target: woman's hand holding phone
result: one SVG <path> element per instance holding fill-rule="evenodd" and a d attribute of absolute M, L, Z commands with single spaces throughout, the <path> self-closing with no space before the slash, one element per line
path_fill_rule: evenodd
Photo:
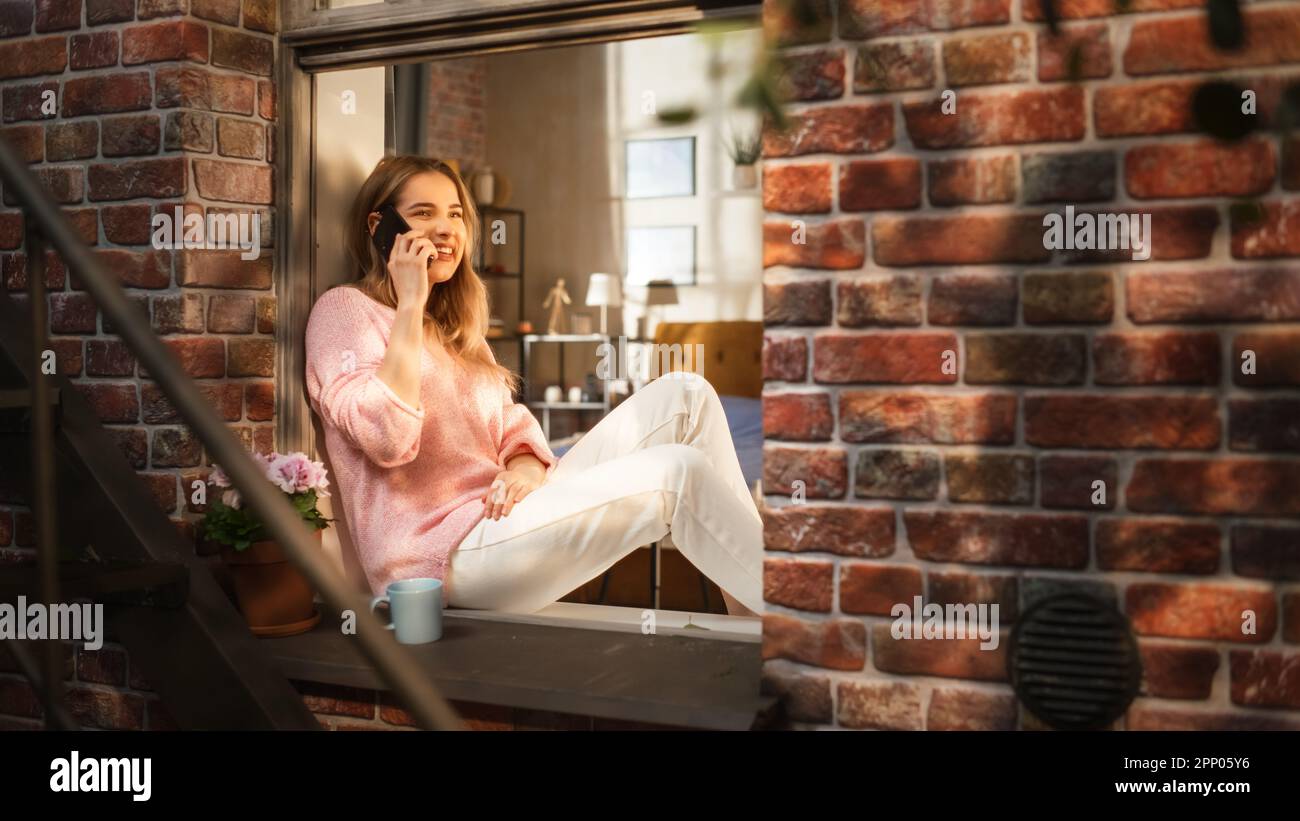
<path fill-rule="evenodd" d="M 387 264 L 387 269 L 392 280 L 399 306 L 404 305 L 418 306 L 422 310 L 428 299 L 430 288 L 428 277 L 428 261 L 436 252 L 435 244 L 415 229 L 396 236 Z"/>

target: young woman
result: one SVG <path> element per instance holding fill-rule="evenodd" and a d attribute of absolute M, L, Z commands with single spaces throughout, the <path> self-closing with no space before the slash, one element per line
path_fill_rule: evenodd
<path fill-rule="evenodd" d="M 531 612 L 556 601 L 637 548 L 669 535 L 681 553 L 722 589 L 729 613 L 752 616 L 762 612 L 762 521 L 745 484 L 717 395 L 707 381 L 693 374 L 665 374 L 618 406 L 557 462 L 531 412 L 511 398 L 516 377 L 496 362 L 486 341 L 487 293 L 471 264 L 479 237 L 479 219 L 461 176 L 440 160 L 396 155 L 380 161 L 358 192 L 346 230 L 347 249 L 359 280 L 325 292 L 313 307 L 306 331 L 306 381 L 311 408 L 319 415 L 347 524 L 371 589 L 381 595 L 391 581 L 414 577 L 440 578 L 449 606 Z M 382 207 L 392 203 L 413 230 L 398 237 L 388 260 L 382 260 L 372 241 Z"/>

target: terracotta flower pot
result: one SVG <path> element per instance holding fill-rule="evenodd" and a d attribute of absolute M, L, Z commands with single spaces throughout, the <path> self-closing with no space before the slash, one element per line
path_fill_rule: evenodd
<path fill-rule="evenodd" d="M 246 550 L 238 551 L 228 546 L 222 546 L 222 556 L 231 573 L 239 608 L 254 635 L 266 637 L 277 637 L 294 635 L 308 631 L 320 621 L 320 615 L 313 602 L 314 592 L 307 579 L 289 559 L 275 540 L 254 541 Z M 315 530 L 314 539 L 318 545 L 321 541 L 321 530 Z"/>

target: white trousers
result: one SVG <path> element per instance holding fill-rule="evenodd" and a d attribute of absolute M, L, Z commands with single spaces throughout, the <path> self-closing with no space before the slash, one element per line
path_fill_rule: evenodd
<path fill-rule="evenodd" d="M 671 533 L 672 543 L 700 572 L 755 613 L 762 613 L 763 524 L 742 473 L 720 401 L 710 383 L 694 373 L 675 372 L 656 379 L 615 408 L 562 457 L 549 478 L 499 520 L 482 519 L 452 553 L 447 574 L 448 606 L 528 613 L 547 606 L 608 569 L 626 555 Z"/>

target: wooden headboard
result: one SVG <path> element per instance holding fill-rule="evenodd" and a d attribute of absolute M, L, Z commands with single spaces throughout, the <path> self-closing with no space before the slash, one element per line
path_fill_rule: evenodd
<path fill-rule="evenodd" d="M 762 391 L 762 368 L 761 364 L 763 329 L 762 321 L 711 321 L 707 322 L 664 322 L 657 326 L 654 340 L 656 344 L 675 345 L 702 345 L 703 361 L 702 374 L 712 385 L 718 394 L 759 398 Z M 692 348 L 688 359 L 683 347 L 684 364 L 691 369 L 699 369 L 694 363 L 694 354 L 698 349 Z"/>

